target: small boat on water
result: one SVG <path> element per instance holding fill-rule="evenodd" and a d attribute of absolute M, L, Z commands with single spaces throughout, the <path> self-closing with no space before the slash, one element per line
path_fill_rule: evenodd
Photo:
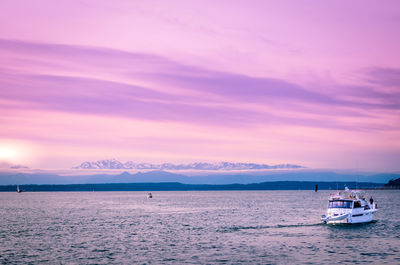
<path fill-rule="evenodd" d="M 19 185 L 17 185 L 17 193 L 19 193 L 23 192 L 23 190 L 19 188 Z"/>
<path fill-rule="evenodd" d="M 347 223 L 351 224 L 358 223 L 364 223 L 371 222 L 373 218 L 374 213 L 377 212 L 377 206 L 371 197 L 369 202 L 365 198 L 365 191 L 349 190 L 346 186 L 345 191 L 338 192 L 340 193 L 330 195 L 329 203 L 327 213 L 326 215 L 322 215 L 321 221 L 328 224 L 334 224 Z"/>
<path fill-rule="evenodd" d="M 148 193 L 146 196 L 147 199 L 148 197 L 148 199 L 153 197 L 152 193 Z"/>

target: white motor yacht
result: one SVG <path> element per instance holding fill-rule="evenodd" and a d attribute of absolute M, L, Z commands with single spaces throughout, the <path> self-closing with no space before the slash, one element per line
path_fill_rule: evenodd
<path fill-rule="evenodd" d="M 329 201 L 328 209 L 326 215 L 322 215 L 321 220 L 325 223 L 331 224 L 348 223 L 350 224 L 371 222 L 373 218 L 374 213 L 377 212 L 377 205 L 373 201 L 371 196 L 370 202 L 365 199 L 365 191 L 350 190 L 346 187 L 345 191 L 342 191 L 336 194 L 331 195 Z"/>

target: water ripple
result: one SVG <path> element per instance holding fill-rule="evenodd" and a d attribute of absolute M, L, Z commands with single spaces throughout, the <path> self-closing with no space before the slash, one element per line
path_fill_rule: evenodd
<path fill-rule="evenodd" d="M 110 192 L 24 193 L 0 193 L 0 264 L 206 264 L 314 264 L 351 263 L 399 264 L 400 212 L 400 193 L 395 191 L 372 191 L 381 208 L 377 215 L 378 221 L 362 225 L 323 225 L 318 218 L 324 213 L 329 192 L 289 191 L 239 191 L 215 192 L 153 192 L 154 198 L 148 201 L 142 192 Z"/>

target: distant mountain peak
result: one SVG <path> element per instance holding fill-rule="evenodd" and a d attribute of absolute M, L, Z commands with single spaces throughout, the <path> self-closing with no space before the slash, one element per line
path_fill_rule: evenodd
<path fill-rule="evenodd" d="M 29 169 L 29 167 L 22 165 L 13 165 L 9 167 L 12 169 Z"/>
<path fill-rule="evenodd" d="M 302 166 L 291 164 L 282 164 L 272 165 L 252 163 L 244 163 L 222 162 L 211 163 L 205 162 L 196 162 L 185 164 L 161 163 L 163 164 L 140 163 L 136 163 L 132 161 L 128 161 L 123 163 L 113 158 L 113 159 L 95 161 L 91 162 L 86 161 L 75 167 L 72 169 L 125 169 L 148 170 L 215 170 L 251 170 L 274 169 L 288 169 L 305 168 Z"/>

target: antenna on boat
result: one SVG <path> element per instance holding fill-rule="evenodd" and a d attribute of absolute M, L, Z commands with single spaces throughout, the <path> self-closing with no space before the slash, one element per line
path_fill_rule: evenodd
<path fill-rule="evenodd" d="M 358 190 L 358 184 L 359 172 L 357 172 L 356 177 L 356 190 Z M 359 171 L 359 161 L 357 158 L 357 171 Z"/>
<path fill-rule="evenodd" d="M 358 181 L 359 175 L 357 173 L 356 184 L 356 190 L 358 190 Z"/>
<path fill-rule="evenodd" d="M 336 180 L 336 193 L 340 192 L 338 190 L 338 178 L 337 174 L 335 174 Z"/>

